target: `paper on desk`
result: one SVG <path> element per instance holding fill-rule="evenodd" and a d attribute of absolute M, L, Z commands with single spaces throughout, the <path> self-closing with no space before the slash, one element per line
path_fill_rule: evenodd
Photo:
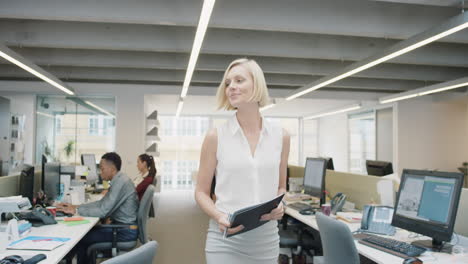
<path fill-rule="evenodd" d="M 62 245 L 71 238 L 50 237 L 36 236 L 29 236 L 22 239 L 13 242 L 8 245 L 6 249 L 23 250 L 52 250 Z"/>
<path fill-rule="evenodd" d="M 349 223 L 360 223 L 362 218 L 362 214 L 361 213 L 351 212 L 338 212 L 337 215 L 337 219 L 339 219 L 345 221 Z"/>
<path fill-rule="evenodd" d="M 83 220 L 79 221 L 64 221 L 64 224 L 68 226 L 74 226 L 84 224 L 90 223 L 90 220 Z"/>

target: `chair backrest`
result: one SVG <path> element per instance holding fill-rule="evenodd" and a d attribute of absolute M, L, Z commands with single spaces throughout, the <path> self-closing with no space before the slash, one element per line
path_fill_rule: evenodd
<path fill-rule="evenodd" d="M 157 251 L 158 245 L 157 241 L 151 241 L 131 251 L 115 257 L 101 263 L 104 264 L 124 264 L 131 263 L 148 264 L 152 264 Z"/>
<path fill-rule="evenodd" d="M 324 262 L 328 264 L 340 264 L 344 263 L 351 264 L 359 264 L 360 262 L 359 257 L 352 234 L 347 225 L 339 221 L 326 216 L 321 213 L 317 213 L 316 216 L 323 248 Z"/>
<path fill-rule="evenodd" d="M 150 206 L 149 217 L 154 218 L 155 218 L 155 212 L 157 208 L 156 209 L 157 205 L 153 200 L 152 206 Z M 156 188 L 157 184 L 157 176 L 155 175 L 153 179 L 152 185 Z"/>
<path fill-rule="evenodd" d="M 142 244 L 146 243 L 148 241 L 147 236 L 147 227 L 146 225 L 149 213 L 150 207 L 151 207 L 155 189 L 153 185 L 149 185 L 146 190 L 140 202 L 138 213 L 137 222 L 138 220 L 139 235 L 139 239 Z"/>

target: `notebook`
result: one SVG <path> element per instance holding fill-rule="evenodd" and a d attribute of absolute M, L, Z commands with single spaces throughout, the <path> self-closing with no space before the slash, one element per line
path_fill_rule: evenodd
<path fill-rule="evenodd" d="M 6 249 L 21 250 L 42 250 L 49 251 L 54 249 L 62 245 L 71 238 L 50 237 L 36 236 L 29 236 L 13 242 L 8 245 Z"/>
<path fill-rule="evenodd" d="M 270 212 L 278 206 L 281 202 L 285 194 L 282 194 L 269 201 L 259 204 L 251 206 L 238 210 L 229 216 L 229 220 L 231 224 L 231 227 L 235 227 L 243 224 L 244 229 L 236 233 L 225 236 L 229 237 L 249 231 L 258 227 L 268 222 L 269 221 L 260 221 L 261 216 Z"/>

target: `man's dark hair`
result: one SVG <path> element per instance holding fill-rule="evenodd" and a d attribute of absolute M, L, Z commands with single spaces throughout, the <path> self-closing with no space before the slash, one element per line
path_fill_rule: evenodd
<path fill-rule="evenodd" d="M 120 171 L 122 162 L 120 157 L 117 153 L 113 152 L 109 152 L 105 154 L 100 158 L 112 163 L 118 171 Z"/>

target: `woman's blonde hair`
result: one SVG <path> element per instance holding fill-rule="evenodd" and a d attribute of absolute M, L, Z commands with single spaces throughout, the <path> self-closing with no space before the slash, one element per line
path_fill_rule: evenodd
<path fill-rule="evenodd" d="M 225 92 L 226 86 L 226 80 L 228 72 L 235 66 L 242 65 L 249 71 L 253 79 L 253 92 L 252 96 L 249 100 L 249 102 L 255 101 L 259 103 L 259 107 L 263 107 L 269 103 L 269 97 L 268 90 L 263 72 L 259 65 L 255 61 L 251 59 L 243 58 L 238 59 L 230 63 L 225 72 L 221 83 L 218 88 L 217 93 L 218 109 L 235 110 L 236 108 L 232 106 L 229 102 Z"/>

